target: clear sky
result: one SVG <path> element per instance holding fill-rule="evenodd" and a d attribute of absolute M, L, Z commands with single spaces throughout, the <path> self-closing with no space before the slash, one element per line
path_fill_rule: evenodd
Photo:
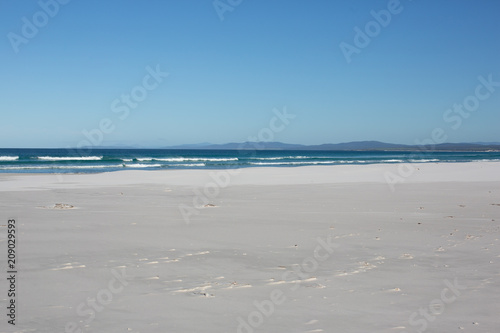
<path fill-rule="evenodd" d="M 368 140 L 413 144 L 417 140 L 431 139 L 435 128 L 441 128 L 447 142 L 500 141 L 500 0 L 428 0 L 375 1 L 345 0 L 219 0 L 214 7 L 214 0 L 66 0 L 14 1 L 0 0 L 0 147 L 73 147 L 86 138 L 83 132 L 87 130 L 99 145 L 120 144 L 153 147 L 202 142 L 221 143 L 246 141 L 270 127 L 276 109 L 296 116 L 287 125 L 273 132 L 273 141 L 313 144 Z M 469 111 L 453 107 L 465 103 Z M 148 73 L 158 70 L 156 80 Z M 371 11 L 378 13 L 378 23 Z"/>

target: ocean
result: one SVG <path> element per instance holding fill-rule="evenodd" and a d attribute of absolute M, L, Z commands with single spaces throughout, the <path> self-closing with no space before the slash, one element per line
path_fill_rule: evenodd
<path fill-rule="evenodd" d="M 84 154 L 78 154 L 72 149 L 0 149 L 0 173 L 89 173 L 110 172 L 122 170 L 157 170 L 180 169 L 212 169 L 262 167 L 291 167 L 313 165 L 369 164 L 378 163 L 447 163 L 481 161 L 500 161 L 500 152 L 496 151 L 488 152 L 448 152 L 434 151 L 430 152 L 416 151 L 412 152 L 390 151 L 313 151 L 283 150 L 208 150 L 128 149 L 93 149 Z"/>

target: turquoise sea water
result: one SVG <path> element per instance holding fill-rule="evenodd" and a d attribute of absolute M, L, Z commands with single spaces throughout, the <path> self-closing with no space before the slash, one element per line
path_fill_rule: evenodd
<path fill-rule="evenodd" d="M 500 161 L 500 152 L 430 152 L 416 151 L 412 152 L 386 151 L 307 151 L 285 150 L 178 150 L 152 149 L 93 149 L 82 155 L 71 149 L 0 149 L 0 173 L 86 173 L 107 172 L 123 170 L 153 170 L 176 169 L 211 169 L 261 167 L 290 167 L 310 165 L 333 165 L 356 164 L 391 163 L 432 163 L 443 162 L 447 163 L 481 161 Z"/>

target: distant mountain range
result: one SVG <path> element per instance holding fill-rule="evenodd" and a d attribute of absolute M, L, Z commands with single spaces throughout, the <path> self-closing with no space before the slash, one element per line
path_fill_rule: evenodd
<path fill-rule="evenodd" d="M 425 146 L 384 143 L 379 141 L 357 141 L 353 142 L 330 144 L 310 145 L 292 144 L 277 142 L 249 142 L 237 143 L 215 144 L 207 143 L 195 144 L 191 144 L 163 147 L 163 149 L 187 149 L 234 150 L 238 149 L 253 150 L 366 150 L 383 150 L 406 151 L 411 151 L 424 149 L 438 151 L 477 151 L 500 150 L 500 142 L 486 142 L 464 143 L 445 143 Z"/>

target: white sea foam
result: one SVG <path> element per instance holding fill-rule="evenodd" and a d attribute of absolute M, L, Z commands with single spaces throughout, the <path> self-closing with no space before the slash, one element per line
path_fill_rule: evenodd
<path fill-rule="evenodd" d="M 28 166 L 16 166 L 4 167 L 0 167 L 0 170 L 29 170 L 33 169 L 34 170 L 43 169 L 47 170 L 52 169 L 91 169 L 112 168 L 119 168 L 123 166 L 124 165 L 118 165 L 114 164 L 116 165 L 100 165 L 84 166 L 66 165 L 56 166 L 58 165 L 50 166 L 38 166 L 34 165 Z"/>
<path fill-rule="evenodd" d="M 92 156 L 72 157 L 63 157 L 43 156 L 38 156 L 37 159 L 45 161 L 91 161 L 102 160 L 103 156 Z"/>
<path fill-rule="evenodd" d="M 400 163 L 405 162 L 404 160 L 400 159 L 389 159 L 387 160 L 382 160 L 379 162 L 385 162 L 396 163 Z"/>
<path fill-rule="evenodd" d="M 0 156 L 0 161 L 14 161 L 19 159 L 19 156 Z"/>
<path fill-rule="evenodd" d="M 149 168 L 160 167 L 163 165 L 161 164 L 146 164 L 137 163 L 133 164 L 127 164 L 123 165 L 124 167 L 137 168 Z"/>
<path fill-rule="evenodd" d="M 339 160 L 317 161 L 294 161 L 272 162 L 251 162 L 248 164 L 255 165 L 305 165 L 332 164 L 350 164 L 355 163 L 359 164 L 376 163 L 399 163 L 404 162 L 404 160 L 398 159 L 391 159 L 387 160 Z"/>
<path fill-rule="evenodd" d="M 188 164 L 179 164 L 171 165 L 175 167 L 179 166 L 188 167 L 201 166 L 205 166 L 205 163 L 192 163 Z"/>
<path fill-rule="evenodd" d="M 476 160 L 471 160 L 474 162 L 496 162 L 500 161 L 500 159 L 480 159 Z"/>
<path fill-rule="evenodd" d="M 251 159 L 260 160 L 273 160 L 292 159 L 307 159 L 320 158 L 324 158 L 322 157 L 316 157 L 310 156 L 312 157 L 304 156 L 283 156 L 281 157 L 265 157 L 253 158 Z"/>
<path fill-rule="evenodd" d="M 238 161 L 238 158 L 212 158 L 190 157 L 175 157 L 167 158 L 145 157 L 139 157 L 134 159 L 137 160 L 135 161 L 142 162 L 158 161 L 161 162 L 219 162 L 234 161 Z M 121 159 L 126 162 L 130 162 L 134 160 L 132 159 L 125 159 Z"/>
<path fill-rule="evenodd" d="M 308 165 L 327 164 L 335 164 L 339 162 L 337 161 L 320 161 L 300 162 L 296 162 L 290 161 L 292 162 L 251 162 L 248 164 L 255 165 Z"/>
<path fill-rule="evenodd" d="M 414 163 L 418 163 L 433 162 L 437 162 L 441 160 L 437 159 L 410 159 L 407 161 Z"/>
<path fill-rule="evenodd" d="M 153 164 L 135 163 L 130 164 L 119 164 L 97 165 L 36 165 L 14 166 L 0 166 L 0 170 L 43 170 L 76 169 L 80 170 L 91 169 L 124 168 L 158 168 L 167 165 L 161 164 Z M 173 166 L 186 167 L 201 167 L 205 166 L 205 163 L 187 163 L 185 164 L 176 164 Z"/>
<path fill-rule="evenodd" d="M 173 158 L 157 158 L 153 159 L 156 161 L 173 162 L 216 162 L 221 161 L 219 162 L 228 161 L 236 161 L 239 159 L 237 158 L 196 158 L 180 157 L 177 157 Z"/>

